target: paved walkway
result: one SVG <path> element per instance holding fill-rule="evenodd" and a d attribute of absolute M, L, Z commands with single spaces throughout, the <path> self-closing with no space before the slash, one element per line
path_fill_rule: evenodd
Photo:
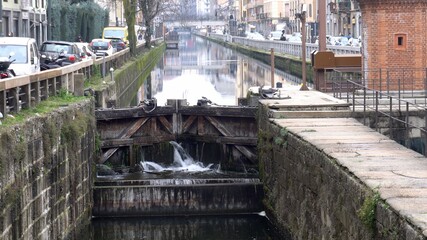
<path fill-rule="evenodd" d="M 345 117 L 346 108 L 350 111 L 345 102 L 316 91 L 299 91 L 291 90 L 282 92 L 282 96 L 289 96 L 291 99 L 281 99 L 261 100 L 262 103 L 278 111 L 272 115 L 275 122 L 291 131 L 337 160 L 338 163 L 345 167 L 368 186 L 378 191 L 381 197 L 394 209 L 410 222 L 422 229 L 424 236 L 427 236 L 427 160 L 424 156 L 401 145 L 374 130 L 367 127 L 352 118 Z M 342 116 L 332 113 L 334 109 L 341 112 Z M 335 118 L 326 117 L 328 112 Z M 289 114 L 292 110 L 300 113 Z"/>

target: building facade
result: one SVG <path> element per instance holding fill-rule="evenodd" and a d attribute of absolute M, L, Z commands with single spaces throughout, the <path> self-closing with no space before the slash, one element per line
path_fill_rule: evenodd
<path fill-rule="evenodd" d="M 43 41 L 47 40 L 47 35 L 49 23 L 48 22 L 46 12 L 48 0 L 2 0 L 1 25 L 1 30 L 0 35 L 3 36 L 28 37 L 35 38 L 39 46 Z"/>
<path fill-rule="evenodd" d="M 384 86 L 388 84 L 387 90 L 395 90 L 407 88 L 421 90 L 425 90 L 426 86 L 425 81 L 426 77 L 427 59 L 426 43 L 427 39 L 427 29 L 426 20 L 427 2 L 423 0 L 401 1 L 403 0 L 384 0 L 379 2 L 378 0 L 359 0 L 364 23 L 362 28 L 363 33 L 362 44 L 362 66 L 365 73 L 365 77 L 369 83 L 369 87 L 379 88 L 381 82 Z"/>
<path fill-rule="evenodd" d="M 296 32 L 301 32 L 301 23 L 300 19 L 296 18 L 296 14 L 302 12 L 302 5 L 305 3 L 307 40 L 313 42 L 318 34 L 318 18 L 319 0 L 236 0 L 235 6 L 237 14 L 236 19 L 266 36 L 270 31 L 277 30 L 285 30 L 289 34 Z M 336 36 L 340 35 L 351 36 L 356 38 L 361 35 L 361 24 L 362 20 L 360 11 L 358 1 L 354 0 L 326 0 L 326 5 L 327 35 Z"/>

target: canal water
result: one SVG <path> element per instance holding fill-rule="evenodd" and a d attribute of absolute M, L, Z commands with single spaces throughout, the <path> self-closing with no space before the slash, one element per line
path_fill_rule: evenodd
<path fill-rule="evenodd" d="M 133 102 L 136 104 L 146 99 L 156 98 L 158 106 L 164 106 L 168 99 L 186 99 L 188 105 L 196 105 L 198 100 L 203 98 L 207 99 L 214 105 L 237 105 L 239 98 L 246 97 L 249 90 L 263 86 L 279 85 L 285 88 L 299 88 L 301 80 L 280 70 L 274 70 L 273 80 L 270 66 L 260 62 L 220 45 L 192 35 L 180 35 L 179 49 L 167 49 L 163 57 L 152 71 L 149 77 L 140 88 Z M 240 215 L 161 217 L 104 218 L 93 218 L 89 231 L 80 239 L 139 239 L 166 240 L 175 239 L 226 240 L 230 239 L 237 240 L 282 239 L 286 240 L 291 239 L 288 233 L 278 233 L 263 212 Z"/>
<path fill-rule="evenodd" d="M 150 77 L 145 81 L 138 94 L 136 102 L 139 102 L 145 98 L 156 98 L 159 106 L 165 105 L 167 99 L 186 99 L 189 105 L 196 105 L 198 100 L 204 97 L 211 101 L 212 104 L 223 105 L 237 105 L 239 98 L 246 97 L 250 89 L 262 86 L 271 86 L 273 81 L 274 86 L 280 85 L 284 88 L 299 88 L 301 80 L 296 77 L 279 70 L 275 70 L 272 78 L 271 67 L 268 65 L 232 50 L 224 47 L 218 44 L 196 36 L 182 34 L 180 37 L 179 49 L 167 49 L 163 57 L 152 72 Z"/>

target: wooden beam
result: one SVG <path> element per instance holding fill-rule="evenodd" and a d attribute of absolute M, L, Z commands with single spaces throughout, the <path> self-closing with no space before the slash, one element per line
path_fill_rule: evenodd
<path fill-rule="evenodd" d="M 222 124 L 216 119 L 212 117 L 208 116 L 205 116 L 205 118 L 209 120 L 212 125 L 225 136 L 232 137 L 231 135 L 232 135 L 230 131 L 227 128 L 227 127 Z M 235 145 L 233 146 L 236 148 L 244 155 L 253 163 L 255 163 L 256 157 L 256 155 L 252 153 L 249 149 L 243 146 Z"/>
<path fill-rule="evenodd" d="M 119 137 L 122 138 L 129 138 L 142 126 L 151 118 L 139 118 L 141 119 L 137 119 L 129 128 L 128 127 L 125 131 L 121 133 Z M 118 149 L 118 147 L 114 147 L 106 151 L 102 156 L 100 160 L 100 163 L 103 163 L 109 159 Z"/>
<path fill-rule="evenodd" d="M 225 107 L 185 106 L 181 106 L 178 110 L 179 114 L 187 116 L 215 116 L 228 117 L 251 118 L 255 119 L 257 107 L 239 107 L 229 106 Z M 128 118 L 151 117 L 156 117 L 161 115 L 165 116 L 170 115 L 177 113 L 175 108 L 170 106 L 165 106 L 159 107 L 159 106 L 151 112 L 147 113 L 143 111 L 141 107 L 126 108 L 116 109 L 100 109 L 95 111 L 95 115 L 97 120 L 108 120 Z"/>
<path fill-rule="evenodd" d="M 191 116 L 183 123 L 183 127 L 182 132 L 183 133 L 187 132 L 194 122 L 196 118 L 197 120 L 197 116 L 193 116 L 195 115 Z"/>
<path fill-rule="evenodd" d="M 117 139 L 110 139 L 101 141 L 101 148 L 121 147 L 129 146 L 134 144 L 133 138 L 121 138 Z"/>
<path fill-rule="evenodd" d="M 120 138 L 130 138 L 133 134 L 134 136 L 135 132 L 139 130 L 150 118 L 141 118 L 139 119 L 138 119 L 128 128 L 121 134 Z"/>
<path fill-rule="evenodd" d="M 205 117 L 222 135 L 227 136 L 231 136 L 232 134 L 227 128 L 216 119 L 212 117 L 208 116 L 205 116 Z"/>
<path fill-rule="evenodd" d="M 158 118 L 159 120 L 163 125 L 169 133 L 173 134 L 173 127 L 171 123 L 163 116 L 159 116 Z"/>
<path fill-rule="evenodd" d="M 182 134 L 184 135 L 179 135 L 178 140 L 179 141 L 186 141 L 186 140 L 199 142 L 212 143 L 228 144 L 233 145 L 241 145 L 256 146 L 257 144 L 257 137 L 227 137 L 214 135 L 210 135 L 200 136 L 192 134 Z"/>

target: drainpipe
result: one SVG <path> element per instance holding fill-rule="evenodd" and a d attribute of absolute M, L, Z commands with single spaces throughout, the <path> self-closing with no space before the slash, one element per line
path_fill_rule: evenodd
<path fill-rule="evenodd" d="M 3 2 L 4 1 L 0 0 L 0 36 L 3 36 L 3 24 L 2 26 L 3 20 L 2 22 L 3 18 L 3 8 L 2 4 Z"/>
<path fill-rule="evenodd" d="M 51 21 L 52 7 L 52 0 L 47 0 L 47 10 L 46 14 L 47 24 L 47 40 L 51 40 L 52 38 L 52 30 L 51 25 L 52 25 Z"/>

